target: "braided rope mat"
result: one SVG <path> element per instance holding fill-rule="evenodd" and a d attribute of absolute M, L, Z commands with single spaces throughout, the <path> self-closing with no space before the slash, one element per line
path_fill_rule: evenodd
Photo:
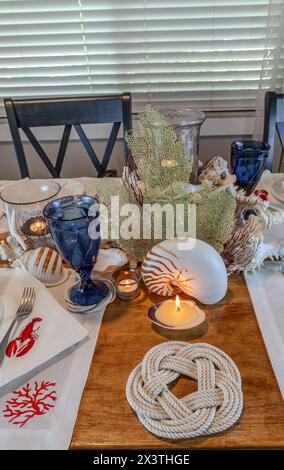
<path fill-rule="evenodd" d="M 158 436 L 174 440 L 191 438 L 203 435 L 208 435 L 223 431 L 232 426 L 240 417 L 243 406 L 243 397 L 239 370 L 229 356 L 219 349 L 211 345 L 204 343 L 189 344 L 181 341 L 169 341 L 156 346 L 149 350 L 140 364 L 133 369 L 128 379 L 126 390 L 127 399 L 130 405 L 137 414 L 139 419 L 146 429 Z M 168 385 L 182 375 L 190 377 L 198 382 L 198 391 L 179 399 L 169 390 Z"/>

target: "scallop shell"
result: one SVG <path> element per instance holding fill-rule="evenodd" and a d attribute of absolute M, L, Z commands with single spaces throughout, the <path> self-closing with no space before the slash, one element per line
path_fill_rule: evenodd
<path fill-rule="evenodd" d="M 40 247 L 33 250 L 26 252 L 23 259 L 23 263 L 24 267 L 30 274 L 43 283 L 48 286 L 53 286 L 59 284 L 65 280 L 67 276 L 67 270 L 65 270 L 62 263 L 62 259 L 59 253 L 51 248 L 45 247 Z"/>
<path fill-rule="evenodd" d="M 113 248 L 103 249 L 101 248 L 99 252 L 98 257 L 96 263 L 94 267 L 94 271 L 97 271 L 103 273 L 111 272 L 115 270 L 115 269 L 128 263 L 128 259 L 126 254 L 121 249 Z"/>
<path fill-rule="evenodd" d="M 212 247 L 208 244 L 200 240 L 190 239 L 186 240 L 188 244 L 186 249 L 184 241 L 176 240 L 166 240 L 154 246 L 147 254 L 144 258 L 142 265 L 142 276 L 145 284 L 150 291 L 164 296 L 171 296 L 181 291 L 205 304 L 213 304 L 219 302 L 226 294 L 228 282 L 228 278 L 225 265 L 219 253 Z"/>

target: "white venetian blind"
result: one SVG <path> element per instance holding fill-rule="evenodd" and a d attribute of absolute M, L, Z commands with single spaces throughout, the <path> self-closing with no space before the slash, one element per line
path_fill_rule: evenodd
<path fill-rule="evenodd" d="M 133 94 L 134 110 L 141 109 L 148 100 L 157 105 L 182 104 L 192 105 L 206 109 L 231 109 L 254 108 L 261 73 L 269 89 L 273 62 L 273 44 L 267 57 L 267 24 L 269 0 L 83 0 L 38 0 L 34 1 L 12 0 L 0 0 L 0 97 L 19 97 L 92 94 L 107 94 L 129 91 Z M 265 78 L 262 69 L 265 55 Z M 280 34 L 276 26 L 275 35 Z"/>

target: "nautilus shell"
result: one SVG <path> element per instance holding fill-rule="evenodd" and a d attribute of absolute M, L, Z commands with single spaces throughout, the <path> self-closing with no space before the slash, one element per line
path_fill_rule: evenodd
<path fill-rule="evenodd" d="M 226 294 L 228 281 L 227 273 L 225 265 L 221 257 L 215 249 L 208 244 L 200 240 L 195 240 L 189 238 L 186 245 L 184 241 L 174 240 L 166 240 L 154 246 L 147 254 L 144 258 L 142 265 L 142 276 L 145 284 L 150 291 L 164 296 L 171 296 L 181 291 L 205 304 L 214 304 L 221 300 Z"/>

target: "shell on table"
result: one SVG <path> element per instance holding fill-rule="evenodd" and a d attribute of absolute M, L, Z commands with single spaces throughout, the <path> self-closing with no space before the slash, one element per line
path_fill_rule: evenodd
<path fill-rule="evenodd" d="M 128 263 L 128 258 L 125 252 L 120 249 L 114 248 L 110 248 L 104 249 L 102 247 L 99 251 L 98 257 L 96 263 L 93 270 L 102 273 L 111 273 L 116 269 Z"/>
<path fill-rule="evenodd" d="M 258 194 L 254 193 L 248 196 L 244 193 L 243 189 L 236 192 L 236 199 L 237 205 L 235 226 L 231 237 L 227 242 L 222 253 L 223 258 L 229 273 L 236 272 L 253 272 L 261 267 L 266 258 L 277 258 L 278 254 L 272 246 L 264 245 L 264 233 L 268 231 L 273 224 L 283 223 L 284 219 L 283 212 L 276 207 L 270 205 L 269 201 L 261 197 L 261 192 Z"/>
<path fill-rule="evenodd" d="M 219 302 L 226 294 L 228 282 L 228 278 L 225 265 L 219 253 L 212 247 L 208 244 L 200 240 L 190 238 L 186 240 L 166 240 L 159 243 L 152 248 L 144 258 L 142 265 L 142 276 L 145 284 L 150 291 L 163 296 L 172 296 L 180 291 L 196 299 L 205 304 L 213 304 Z"/>
<path fill-rule="evenodd" d="M 31 250 L 25 253 L 22 261 L 25 268 L 30 274 L 43 283 L 48 286 L 56 285 L 59 284 L 65 280 L 67 276 L 66 271 L 63 266 L 62 259 L 58 252 L 48 247 L 40 247 L 33 250 Z"/>
<path fill-rule="evenodd" d="M 232 185 L 236 179 L 235 175 L 230 174 L 228 167 L 228 162 L 219 156 L 215 156 L 206 163 L 200 168 L 198 179 L 200 183 L 215 186 L 219 186 L 226 187 Z"/>

